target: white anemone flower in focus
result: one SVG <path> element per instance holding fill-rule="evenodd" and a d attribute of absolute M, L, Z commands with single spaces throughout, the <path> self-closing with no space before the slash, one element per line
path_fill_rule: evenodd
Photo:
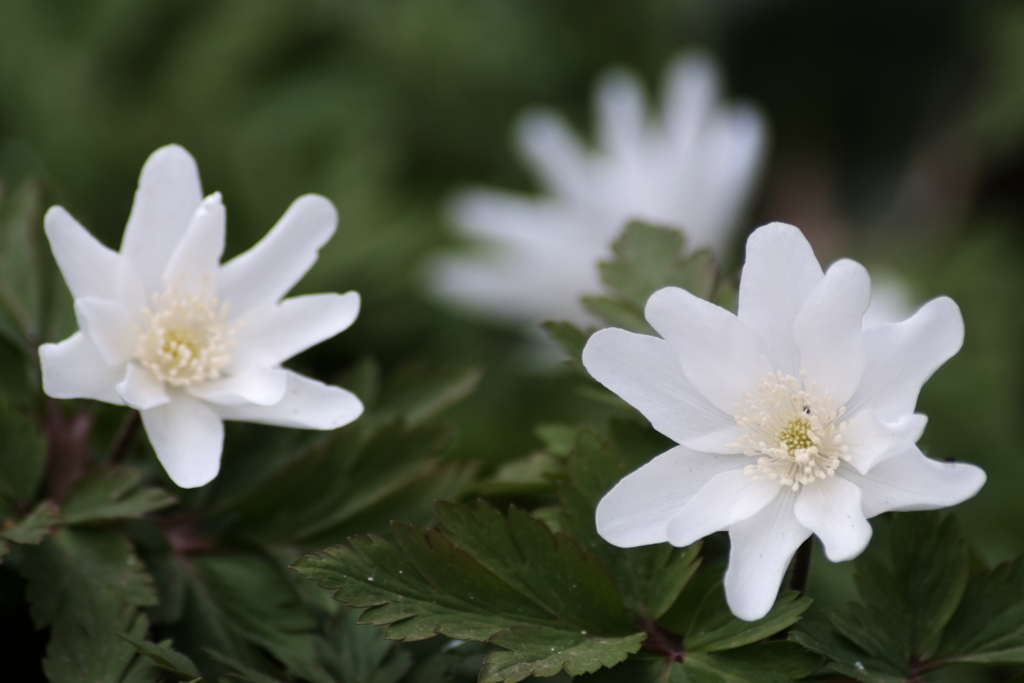
<path fill-rule="evenodd" d="M 545 319 L 566 319 L 581 323 L 593 322 L 578 302 L 581 295 L 602 290 L 596 263 L 610 256 L 610 245 L 629 220 L 638 219 L 683 229 L 690 249 L 709 247 L 720 255 L 727 245 L 759 171 L 766 134 L 762 117 L 750 106 L 723 103 L 718 69 L 710 57 L 696 52 L 677 59 L 666 72 L 661 117 L 648 113 L 642 86 L 635 76 L 620 69 L 607 74 L 596 90 L 597 150 L 589 151 L 561 116 L 548 110 L 523 116 L 517 131 L 518 147 L 547 193 L 537 198 L 499 190 L 473 189 L 458 194 L 450 206 L 450 218 L 462 234 L 483 242 L 483 253 L 443 257 L 430 271 L 430 285 L 442 299 L 480 314 L 508 321 L 530 323 Z"/>
<path fill-rule="evenodd" d="M 818 536 L 830 561 L 851 560 L 863 551 L 873 533 L 867 519 L 886 511 L 935 509 L 956 504 L 974 495 L 986 481 L 984 471 L 970 464 L 931 461 L 915 445 L 925 428 L 926 416 L 913 412 L 922 384 L 961 347 L 964 331 L 960 310 L 949 297 L 932 299 L 905 321 L 861 329 L 871 286 L 867 271 L 855 261 L 839 260 L 823 273 L 805 237 L 793 226 L 775 223 L 756 230 L 748 240 L 736 315 L 678 288 L 659 289 L 647 302 L 646 317 L 662 339 L 611 328 L 594 333 L 585 348 L 582 361 L 593 376 L 644 414 L 655 428 L 679 444 L 624 478 L 601 500 L 596 513 L 597 530 L 608 541 L 623 548 L 665 542 L 684 547 L 715 531 L 727 530 L 732 541 L 724 588 L 730 609 L 741 619 L 756 620 L 770 611 L 791 556 L 812 533 Z"/>
<path fill-rule="evenodd" d="M 281 300 L 316 261 L 318 252 L 336 230 L 337 214 L 329 199 L 310 194 L 296 199 L 273 229 L 254 247 L 221 266 L 225 240 L 225 210 L 218 193 L 203 197 L 196 163 L 185 149 L 172 145 L 156 150 L 144 164 L 119 253 L 106 248 L 61 207 L 52 207 L 45 216 L 45 230 L 56 261 L 71 292 L 80 331 L 64 341 L 40 346 L 44 392 L 54 398 L 88 398 L 136 408 L 159 460 L 175 484 L 187 488 L 205 485 L 218 474 L 223 444 L 223 419 L 310 429 L 330 430 L 352 422 L 364 408 L 354 394 L 281 368 L 283 361 L 349 327 L 358 315 L 360 300 L 358 293 L 308 295 Z"/>

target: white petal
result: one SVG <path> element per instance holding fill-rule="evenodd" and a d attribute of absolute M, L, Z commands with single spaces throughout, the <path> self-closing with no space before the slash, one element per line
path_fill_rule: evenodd
<path fill-rule="evenodd" d="M 645 311 L 646 318 L 674 349 L 685 376 L 711 403 L 727 414 L 735 414 L 735 406 L 742 401 L 744 391 L 754 390 L 762 378 L 773 369 L 767 358 L 761 353 L 756 340 L 738 318 L 724 309 L 701 299 L 680 288 L 668 287 L 655 292 L 649 299 Z"/>
<path fill-rule="evenodd" d="M 185 231 L 194 213 L 202 200 L 202 190 L 196 162 L 185 149 L 177 145 L 168 145 L 157 150 L 146 160 L 140 175 L 138 187 L 122 241 L 121 252 L 142 276 L 150 292 L 162 289 L 161 276 L 172 253 Z"/>
<path fill-rule="evenodd" d="M 713 455 L 695 452 L 684 447 L 676 447 L 660 455 L 624 478 L 600 500 L 596 512 L 596 523 L 599 534 L 610 543 L 619 547 L 634 547 L 668 541 L 668 523 L 711 478 L 723 472 L 743 467 L 745 456 Z"/>
<path fill-rule="evenodd" d="M 220 193 L 215 193 L 205 199 L 195 211 L 184 234 L 172 253 L 163 274 L 163 286 L 175 287 L 179 294 L 187 295 L 202 292 L 211 292 L 215 290 L 220 261 L 225 245 L 226 215 Z"/>
<path fill-rule="evenodd" d="M 733 418 L 716 408 L 687 380 L 671 347 L 664 340 L 615 328 L 609 328 L 597 332 L 591 336 L 583 352 L 583 363 L 592 376 L 643 414 L 657 430 L 680 444 L 707 434 L 717 434 L 723 430 L 737 429 Z M 736 440 L 737 436 L 723 437 L 719 447 Z M 709 452 L 721 452 L 712 448 Z"/>
<path fill-rule="evenodd" d="M 680 547 L 688 545 L 714 532 L 727 529 L 733 525 L 749 518 L 759 512 L 772 502 L 785 488 L 776 481 L 772 481 L 764 477 L 756 479 L 745 473 L 742 466 L 737 469 L 724 472 L 710 479 L 668 523 L 668 542 Z M 742 464 L 744 456 L 718 456 L 733 458 Z"/>
<path fill-rule="evenodd" d="M 74 309 L 80 328 L 91 340 L 108 365 L 124 364 L 134 356 L 134 342 L 137 335 L 135 328 L 138 316 L 130 313 L 126 307 L 117 301 L 92 297 L 82 297 L 75 300 Z"/>
<path fill-rule="evenodd" d="M 324 430 L 336 429 L 353 421 L 363 413 L 363 405 L 355 395 L 345 389 L 324 384 L 320 382 L 287 370 L 288 382 L 286 393 L 280 402 L 271 406 L 248 405 L 240 406 L 213 406 L 223 419 L 251 422 L 289 427 Z"/>
<path fill-rule="evenodd" d="M 690 154 L 699 141 L 707 120 L 711 117 L 720 94 L 719 75 L 715 62 L 706 53 L 692 52 L 675 60 L 667 71 L 664 89 L 663 121 L 676 148 L 683 154 Z"/>
<path fill-rule="evenodd" d="M 258 243 L 223 266 L 220 272 L 220 299 L 230 302 L 232 315 L 238 316 L 257 306 L 276 303 L 295 285 L 317 260 L 319 250 L 333 236 L 337 223 L 337 213 L 331 201 L 319 195 L 305 195 L 295 200 L 277 223 Z"/>
<path fill-rule="evenodd" d="M 128 406 L 138 410 L 147 410 L 165 404 L 171 400 L 163 384 L 149 371 L 133 363 L 129 363 L 124 380 L 117 385 L 116 389 L 118 394 Z"/>
<path fill-rule="evenodd" d="M 957 305 L 948 297 L 939 297 L 925 304 L 910 318 L 902 322 L 880 325 L 864 331 L 866 361 L 865 368 L 858 390 L 846 405 L 851 414 L 866 407 L 875 411 L 881 419 L 891 421 L 913 412 L 921 387 L 938 368 L 961 348 L 964 336 L 963 320 Z"/>
<path fill-rule="evenodd" d="M 974 496 L 986 482 L 986 475 L 981 468 L 965 463 L 956 462 L 946 463 L 926 458 L 915 445 L 900 454 L 880 462 L 866 475 L 861 475 L 846 467 L 836 472 L 861 488 L 863 509 L 867 519 L 890 510 L 910 511 L 936 509 L 955 505 Z"/>
<path fill-rule="evenodd" d="M 783 223 L 773 223 L 756 229 L 747 240 L 746 257 L 740 281 L 738 317 L 762 339 L 775 369 L 794 376 L 798 375 L 799 355 L 793 339 L 793 324 L 799 311 L 813 290 L 823 278 L 822 270 L 807 240 L 797 228 Z"/>
<path fill-rule="evenodd" d="M 248 369 L 235 376 L 205 382 L 188 387 L 188 392 L 197 398 L 224 406 L 246 406 L 253 404 L 260 406 L 274 406 L 282 400 L 287 389 L 289 373 L 279 368 L 271 368 L 255 366 Z"/>
<path fill-rule="evenodd" d="M 807 372 L 809 381 L 817 385 L 821 393 L 830 392 L 836 407 L 844 405 L 856 390 L 864 369 L 865 355 L 861 321 L 870 301 L 870 278 L 864 267 L 853 261 L 844 259 L 833 264 L 801 308 L 794 322 L 793 337 L 800 352 L 800 370 Z"/>
<path fill-rule="evenodd" d="M 917 442 L 922 435 L 927 424 L 927 416 L 916 413 L 906 415 L 893 422 L 883 422 L 872 410 L 864 410 L 857 414 L 848 426 L 844 436 L 843 443 L 849 446 L 850 463 L 860 474 L 865 474 L 880 461 L 902 452 Z"/>
<path fill-rule="evenodd" d="M 798 523 L 793 512 L 795 493 L 787 489 L 758 514 L 731 527 L 729 533 L 731 543 L 729 561 L 724 580 L 727 603 L 735 616 L 748 621 L 760 619 L 768 613 L 775 601 L 783 577 L 791 559 L 800 545 L 812 534 Z"/>
<path fill-rule="evenodd" d="M 223 445 L 224 430 L 221 418 L 203 402 L 190 396 L 184 392 L 175 392 L 172 400 L 166 404 L 141 412 L 142 421 L 150 441 L 158 458 L 173 482 L 183 488 L 193 488 L 205 485 L 214 479 L 219 471 Z"/>
<path fill-rule="evenodd" d="M 236 350 L 234 354 L 234 366 L 242 369 L 253 364 L 267 367 L 275 366 L 297 354 L 345 330 L 355 321 L 360 309 L 360 298 L 357 292 L 349 292 L 343 295 L 334 293 L 303 296 L 287 299 L 275 305 L 257 308 L 247 314 L 236 335 Z"/>
<path fill-rule="evenodd" d="M 833 562 L 847 561 L 857 556 L 866 548 L 872 534 L 872 529 L 861 508 L 861 490 L 849 481 L 838 476 L 834 476 L 803 487 L 798 494 L 794 507 L 794 513 L 797 521 L 821 539 L 828 559 Z"/>
<path fill-rule="evenodd" d="M 133 301 L 140 310 L 144 301 L 144 291 L 139 274 L 123 256 L 109 249 L 97 240 L 68 213 L 62 207 L 54 206 L 49 209 L 44 217 L 45 231 L 55 259 L 73 298 L 92 297 L 123 302 L 130 305 Z"/>
<path fill-rule="evenodd" d="M 84 333 L 78 332 L 60 343 L 48 343 L 40 346 L 39 352 L 44 393 L 50 397 L 62 399 L 87 398 L 119 405 L 124 403 L 114 389 L 126 373 L 124 364 L 114 365 L 107 364 L 97 348 Z"/>
<path fill-rule="evenodd" d="M 641 142 L 645 132 L 646 116 L 644 94 L 640 83 L 632 73 L 619 69 L 615 69 L 603 76 L 597 87 L 595 102 L 595 108 L 597 116 L 597 131 L 600 148 L 621 163 L 629 163 L 641 150 Z"/>
<path fill-rule="evenodd" d="M 539 176 L 541 180 L 553 194 L 569 199 L 587 199 L 590 192 L 588 164 L 585 148 L 562 116 L 546 110 L 535 110 L 523 115 L 516 124 L 516 135 L 520 153 Z"/>

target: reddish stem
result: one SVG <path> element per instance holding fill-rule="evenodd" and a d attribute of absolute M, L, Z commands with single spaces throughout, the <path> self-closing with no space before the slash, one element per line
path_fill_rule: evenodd
<path fill-rule="evenodd" d="M 89 461 L 88 437 L 94 420 L 93 414 L 87 410 L 80 410 L 68 418 L 64 413 L 59 402 L 52 399 L 47 399 L 43 425 L 47 440 L 48 462 L 47 477 L 49 497 L 60 504 L 71 491 L 74 485 L 86 472 Z"/>

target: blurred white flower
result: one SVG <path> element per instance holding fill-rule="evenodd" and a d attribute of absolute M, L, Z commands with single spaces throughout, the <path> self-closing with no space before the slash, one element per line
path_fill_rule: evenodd
<path fill-rule="evenodd" d="M 197 165 L 185 149 L 172 145 L 156 150 L 144 165 L 119 254 L 105 247 L 58 205 L 45 215 L 45 228 L 55 259 L 72 294 L 80 331 L 62 342 L 40 346 L 44 392 L 54 398 L 90 398 L 137 409 L 158 458 L 173 481 L 184 488 L 205 485 L 218 474 L 223 443 L 223 419 L 313 429 L 335 429 L 356 419 L 364 408 L 354 394 L 281 368 L 281 362 L 349 327 L 361 306 L 358 293 L 308 295 L 280 301 L 316 261 L 318 251 L 334 233 L 338 216 L 330 200 L 313 194 L 298 198 L 261 242 L 222 266 L 220 262 L 225 243 L 225 210 L 218 192 L 203 199 Z"/>
<path fill-rule="evenodd" d="M 813 533 L 820 538 L 830 561 L 855 558 L 866 546 L 872 533 L 867 519 L 886 511 L 931 509 L 954 505 L 974 495 L 985 482 L 985 473 L 974 465 L 928 460 L 915 445 L 925 427 L 927 417 L 913 412 L 921 386 L 962 344 L 964 328 L 958 306 L 947 297 L 934 298 L 906 321 L 862 329 L 862 317 L 868 305 L 870 279 L 862 265 L 841 259 L 823 273 L 805 237 L 794 227 L 776 223 L 760 228 L 749 237 L 741 281 L 737 316 L 676 287 L 659 290 L 647 301 L 646 318 L 664 339 L 611 328 L 593 334 L 582 357 L 589 373 L 644 414 L 655 428 L 679 444 L 621 480 L 601 501 L 596 512 L 598 533 L 619 547 L 667 542 L 683 547 L 715 531 L 728 530 L 732 545 L 724 583 L 728 604 L 736 616 L 750 621 L 764 616 L 772 606 L 788 563 L 800 544 Z"/>
<path fill-rule="evenodd" d="M 636 77 L 625 71 L 612 71 L 601 80 L 596 91 L 597 151 L 589 151 L 559 114 L 545 110 L 523 116 L 517 131 L 519 149 L 547 192 L 546 196 L 536 198 L 499 190 L 475 189 L 464 191 L 450 205 L 450 219 L 464 235 L 482 240 L 491 250 L 477 255 L 449 256 L 434 264 L 429 283 L 440 296 L 457 305 L 491 317 L 526 323 L 550 318 L 591 321 L 578 302 L 581 295 L 601 291 L 596 262 L 610 256 L 610 244 L 631 218 L 684 229 L 690 249 L 708 247 L 721 254 L 743 209 L 760 166 L 765 136 L 763 118 L 749 106 L 722 103 L 719 72 L 709 56 L 696 53 L 678 58 L 666 72 L 661 117 L 648 114 L 642 87 Z"/>

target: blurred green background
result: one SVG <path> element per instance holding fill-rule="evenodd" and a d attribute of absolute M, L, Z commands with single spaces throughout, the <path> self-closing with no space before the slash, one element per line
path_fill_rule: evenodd
<path fill-rule="evenodd" d="M 206 190 L 223 192 L 229 213 L 229 257 L 257 241 L 298 194 L 318 191 L 336 202 L 340 229 L 299 291 L 359 290 L 364 310 L 352 329 L 295 360 L 294 366 L 324 379 L 342 377 L 360 358 L 374 357 L 386 371 L 411 361 L 478 361 L 487 372 L 476 396 L 449 414 L 460 430 L 455 457 L 482 460 L 491 468 L 536 448 L 535 423 L 601 420 L 604 411 L 575 392 L 578 381 L 569 371 L 531 369 L 523 360 L 524 332 L 485 324 L 445 311 L 421 291 L 420 269 L 425 256 L 455 243 L 440 210 L 451 190 L 473 182 L 529 191 L 536 187 L 510 145 L 510 125 L 528 105 L 552 104 L 588 133 L 591 86 L 603 68 L 620 64 L 639 72 L 653 93 L 667 59 L 686 47 L 704 46 L 721 58 L 732 94 L 758 102 L 770 121 L 772 140 L 766 172 L 731 257 L 738 263 L 743 234 L 771 219 L 792 222 L 808 233 L 823 263 L 845 255 L 904 274 L 919 300 L 948 293 L 962 305 L 968 329 L 966 347 L 926 387 L 919 407 L 932 419 L 923 443 L 933 457 L 975 461 L 989 472 L 989 484 L 959 512 L 982 554 L 991 562 L 1024 550 L 1024 243 L 1024 7 L 1018 2 L 972 0 L 302 0 L 1 0 L 0 5 L 0 180 L 9 192 L 31 177 L 43 182 L 47 204 L 61 203 L 106 244 L 117 246 L 140 168 L 148 153 L 168 142 L 181 143 L 197 157 Z"/>

